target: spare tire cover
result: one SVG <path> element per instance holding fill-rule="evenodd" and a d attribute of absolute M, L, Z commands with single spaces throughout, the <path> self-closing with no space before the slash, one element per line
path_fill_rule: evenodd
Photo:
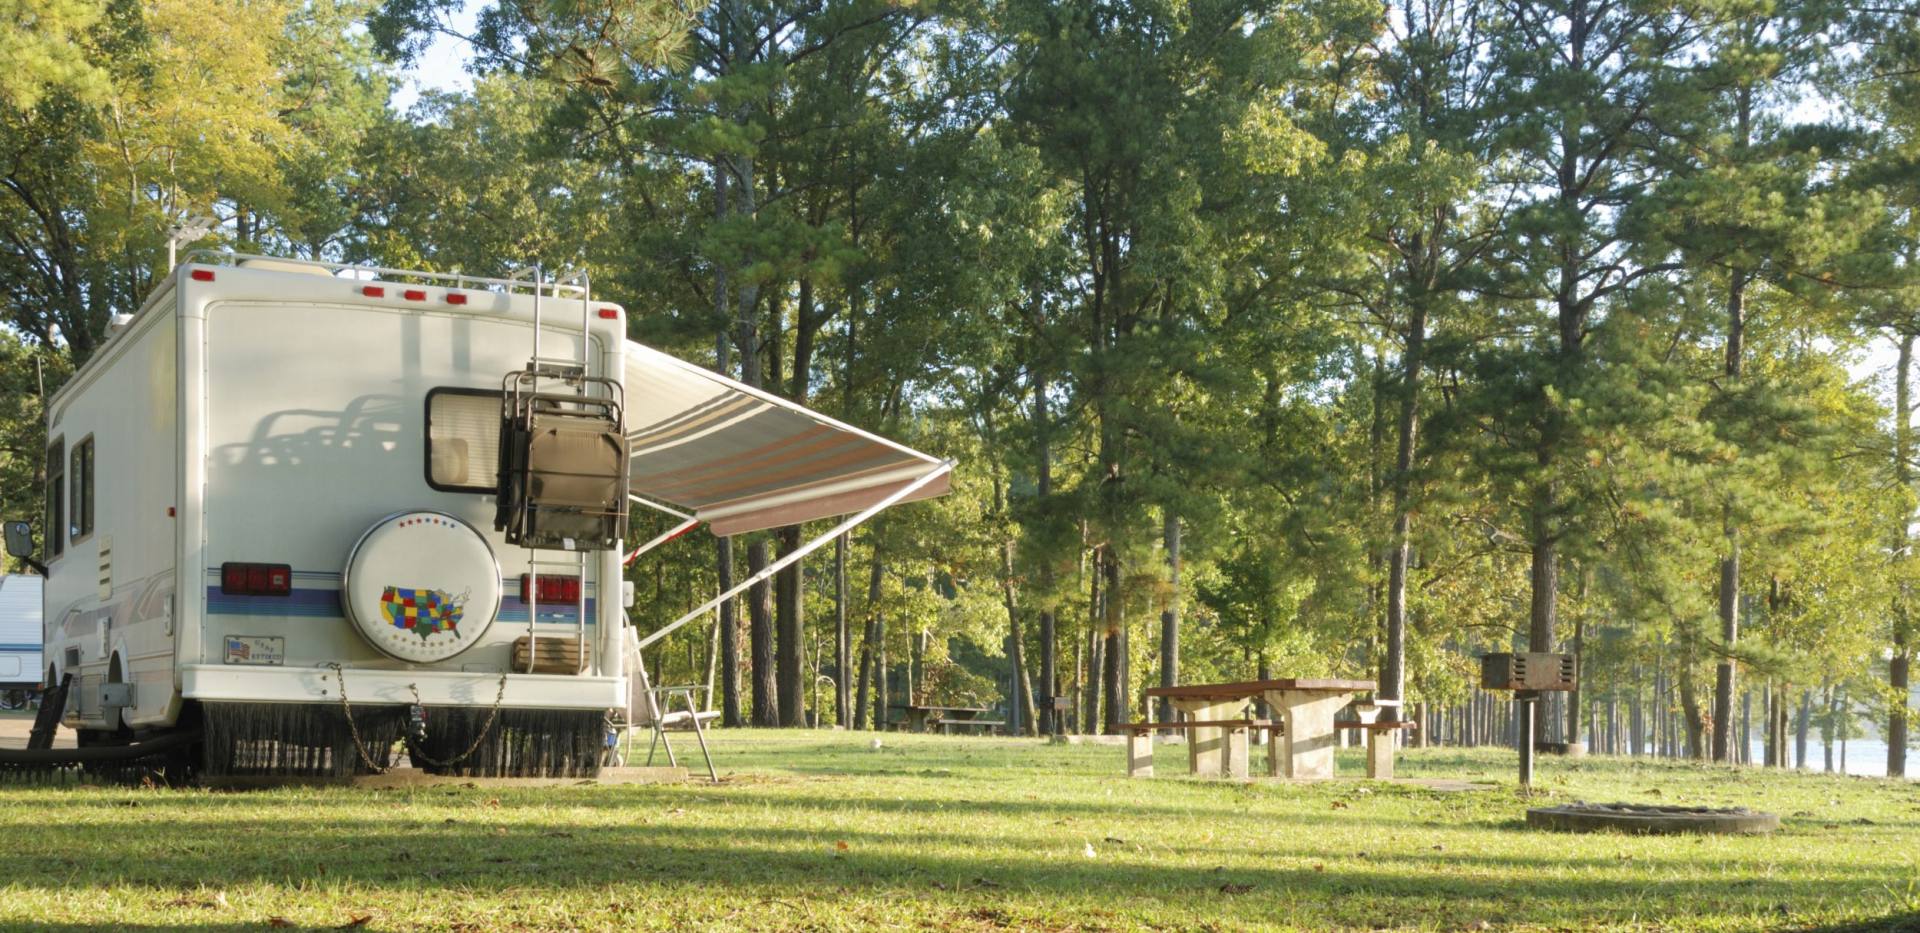
<path fill-rule="evenodd" d="M 361 636 L 384 654 L 410 663 L 430 663 L 449 659 L 477 643 L 496 618 L 503 597 L 499 565 L 488 541 L 467 522 L 445 513 L 423 510 L 398 513 L 376 522 L 352 549 L 342 578 L 341 599 L 348 619 Z"/>

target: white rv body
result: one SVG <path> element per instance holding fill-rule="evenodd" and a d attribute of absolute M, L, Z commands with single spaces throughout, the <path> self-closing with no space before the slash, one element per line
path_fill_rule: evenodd
<path fill-rule="evenodd" d="M 141 310 L 52 398 L 49 407 L 50 496 L 40 552 L 47 566 L 45 677 L 75 676 L 65 723 L 81 730 L 141 730 L 172 726 L 190 701 L 338 704 L 343 676 L 353 704 L 489 706 L 602 711 L 625 704 L 619 548 L 586 553 L 584 622 L 573 604 L 541 604 L 536 622 L 518 597 L 529 554 L 494 531 L 493 463 L 473 458 L 474 489 L 447 489 L 429 483 L 427 428 L 429 392 L 498 393 L 504 374 L 525 368 L 535 351 L 535 296 L 506 283 L 377 281 L 287 263 L 189 264 L 178 267 Z M 480 531 L 498 557 L 505 599 L 481 641 L 443 662 L 410 665 L 383 654 L 353 630 L 338 604 L 342 568 L 361 535 L 385 517 L 411 509 L 443 513 Z M 626 313 L 615 304 L 549 294 L 539 299 L 540 357 L 584 359 L 588 375 L 620 382 Z M 511 642 L 537 626 L 536 639 L 586 633 L 590 659 L 581 674 L 508 674 Z M 287 596 L 229 595 L 219 573 L 228 561 L 291 566 L 293 591 Z M 473 451 L 490 451 L 497 420 L 473 426 Z M 74 452 L 90 444 L 91 482 Z M 541 559 L 578 559 L 572 554 L 541 551 Z"/>
<path fill-rule="evenodd" d="M 42 614 L 42 578 L 31 575 L 0 575 L 0 689 L 32 689 L 41 686 L 44 673 L 42 646 L 43 629 Z"/>

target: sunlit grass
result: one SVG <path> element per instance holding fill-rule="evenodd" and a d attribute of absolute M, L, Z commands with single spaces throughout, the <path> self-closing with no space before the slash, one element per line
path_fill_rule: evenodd
<path fill-rule="evenodd" d="M 11 857 L 0 890 L 0 923 L 10 926 L 260 928 L 275 922 L 329 928 L 366 918 L 364 929 L 600 929 L 1085 928 L 1754 929 L 1897 924 L 1920 907 L 1920 784 L 1604 759 L 1542 761 L 1541 782 L 1552 798 L 1741 805 L 1780 812 L 1786 825 L 1771 838 L 1566 836 L 1525 830 L 1509 752 L 1416 750 L 1402 756 L 1403 775 L 1497 781 L 1496 791 L 1456 794 L 1348 780 L 1310 785 L 1122 778 L 1120 748 L 1048 746 L 1021 740 L 886 735 L 876 751 L 870 734 L 721 732 L 714 739 L 726 783 L 534 789 L 289 790 L 248 793 L 0 786 L 0 816 Z M 1177 746 L 1159 750 L 1161 774 L 1183 770 L 1185 751 Z"/>

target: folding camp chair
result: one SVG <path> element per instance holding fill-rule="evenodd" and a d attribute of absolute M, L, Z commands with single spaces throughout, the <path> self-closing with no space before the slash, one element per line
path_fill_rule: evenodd
<path fill-rule="evenodd" d="M 691 731 L 696 735 L 711 781 L 718 783 L 717 773 L 704 734 L 705 722 L 719 716 L 718 711 L 700 710 L 694 695 L 705 688 L 688 685 L 653 688 L 636 649 L 631 645 L 638 637 L 630 627 L 626 633 L 630 641 L 626 655 L 630 686 L 630 694 L 620 759 L 624 762 L 630 760 L 633 729 L 644 726 L 653 731 L 646 763 L 650 767 L 657 751 L 664 747 L 670 766 L 679 767 L 667 733 L 671 731 Z M 675 696 L 681 699 L 684 709 L 671 711 L 670 706 Z"/>

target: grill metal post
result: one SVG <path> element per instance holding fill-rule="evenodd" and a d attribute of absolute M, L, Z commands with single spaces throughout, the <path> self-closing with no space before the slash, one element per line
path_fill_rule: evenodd
<path fill-rule="evenodd" d="M 1520 691 L 1515 693 L 1516 741 L 1519 758 L 1519 783 L 1522 790 L 1530 791 L 1533 779 L 1535 760 L 1535 738 L 1534 733 L 1536 710 L 1539 693 L 1531 691 Z"/>

